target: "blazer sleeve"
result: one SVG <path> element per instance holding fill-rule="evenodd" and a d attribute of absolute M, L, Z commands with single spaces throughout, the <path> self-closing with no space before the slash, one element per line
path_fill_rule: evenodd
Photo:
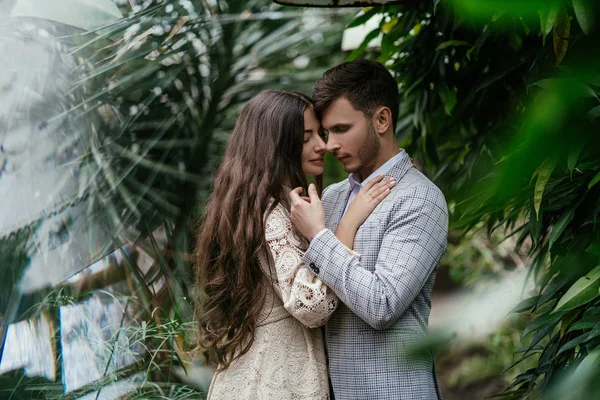
<path fill-rule="evenodd" d="M 337 307 L 339 301 L 335 293 L 324 284 L 302 261 L 306 241 L 293 228 L 292 223 L 280 204 L 269 214 L 266 220 L 266 242 L 273 261 L 273 268 L 270 273 L 275 291 L 283 302 L 286 310 L 304 325 L 310 328 L 322 326 L 327 322 Z"/>
<path fill-rule="evenodd" d="M 447 245 L 448 215 L 445 199 L 437 187 L 421 185 L 406 189 L 397 199 L 385 231 L 381 238 L 375 238 L 380 244 L 378 257 L 373 271 L 364 268 L 360 261 L 348 255 L 344 247 L 330 230 L 326 230 L 312 241 L 303 258 L 304 262 L 317 272 L 320 279 L 334 291 L 342 302 L 363 320 L 375 329 L 385 329 L 393 325 L 409 307 L 417 296 L 436 267 Z"/>

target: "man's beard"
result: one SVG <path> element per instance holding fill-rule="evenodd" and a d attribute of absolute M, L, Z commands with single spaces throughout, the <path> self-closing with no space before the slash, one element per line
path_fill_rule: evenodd
<path fill-rule="evenodd" d="M 377 158 L 380 148 L 380 144 L 378 136 L 372 123 L 369 121 L 367 124 L 367 134 L 357 153 L 357 157 L 359 161 L 359 165 L 351 170 L 346 170 L 346 172 L 351 173 L 357 172 L 361 169 L 367 165 L 371 164 Z M 361 177 L 364 179 L 365 177 Z"/>

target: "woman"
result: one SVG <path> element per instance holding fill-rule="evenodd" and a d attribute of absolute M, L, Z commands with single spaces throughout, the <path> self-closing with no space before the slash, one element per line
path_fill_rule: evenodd
<path fill-rule="evenodd" d="M 219 366 L 208 394 L 208 399 L 328 399 L 329 395 L 325 356 L 321 330 L 316 328 L 324 324 L 337 307 L 338 299 L 300 260 L 309 243 L 292 228 L 288 214 L 290 188 L 307 187 L 306 175 L 322 176 L 325 147 L 323 132 L 313 110 L 310 98 L 297 93 L 282 91 L 263 91 L 250 100 L 243 109 L 231 136 L 208 203 L 198 239 L 196 254 L 196 277 L 203 297 L 198 306 L 200 337 L 199 343 L 209 360 Z M 344 224 L 352 228 L 338 236 L 351 253 L 354 233 L 374 208 L 389 192 L 394 183 L 380 177 L 370 183 L 352 203 L 344 217 Z"/>

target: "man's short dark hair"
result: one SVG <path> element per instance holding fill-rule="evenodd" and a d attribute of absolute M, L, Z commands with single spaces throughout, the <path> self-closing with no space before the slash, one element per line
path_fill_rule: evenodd
<path fill-rule="evenodd" d="M 367 117 L 371 117 L 378 107 L 385 106 L 391 110 L 394 133 L 399 111 L 399 96 L 397 83 L 389 71 L 380 63 L 364 59 L 343 63 L 326 71 L 320 79 L 315 83 L 312 94 L 315 104 L 315 112 L 320 119 L 324 110 L 330 106 L 332 102 L 341 97 L 346 98 L 356 110 L 363 112 Z"/>

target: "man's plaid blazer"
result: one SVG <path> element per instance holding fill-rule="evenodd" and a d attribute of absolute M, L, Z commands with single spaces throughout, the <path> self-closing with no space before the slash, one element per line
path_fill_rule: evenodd
<path fill-rule="evenodd" d="M 360 228 L 355 238 L 354 250 L 361 255 L 360 260 L 350 254 L 334 235 L 350 193 L 350 187 L 347 180 L 331 186 L 324 192 L 322 200 L 327 218 L 327 228 L 314 238 L 302 259 L 323 282 L 333 290 L 342 302 L 326 326 L 326 339 L 331 380 L 336 400 L 417 399 L 422 400 L 441 399 L 432 352 L 416 353 L 412 350 L 426 339 L 431 305 L 430 296 L 438 263 L 447 246 L 448 215 L 446 202 L 439 188 L 412 166 L 409 157 L 404 157 L 385 176 L 396 177 L 396 185 Z"/>

